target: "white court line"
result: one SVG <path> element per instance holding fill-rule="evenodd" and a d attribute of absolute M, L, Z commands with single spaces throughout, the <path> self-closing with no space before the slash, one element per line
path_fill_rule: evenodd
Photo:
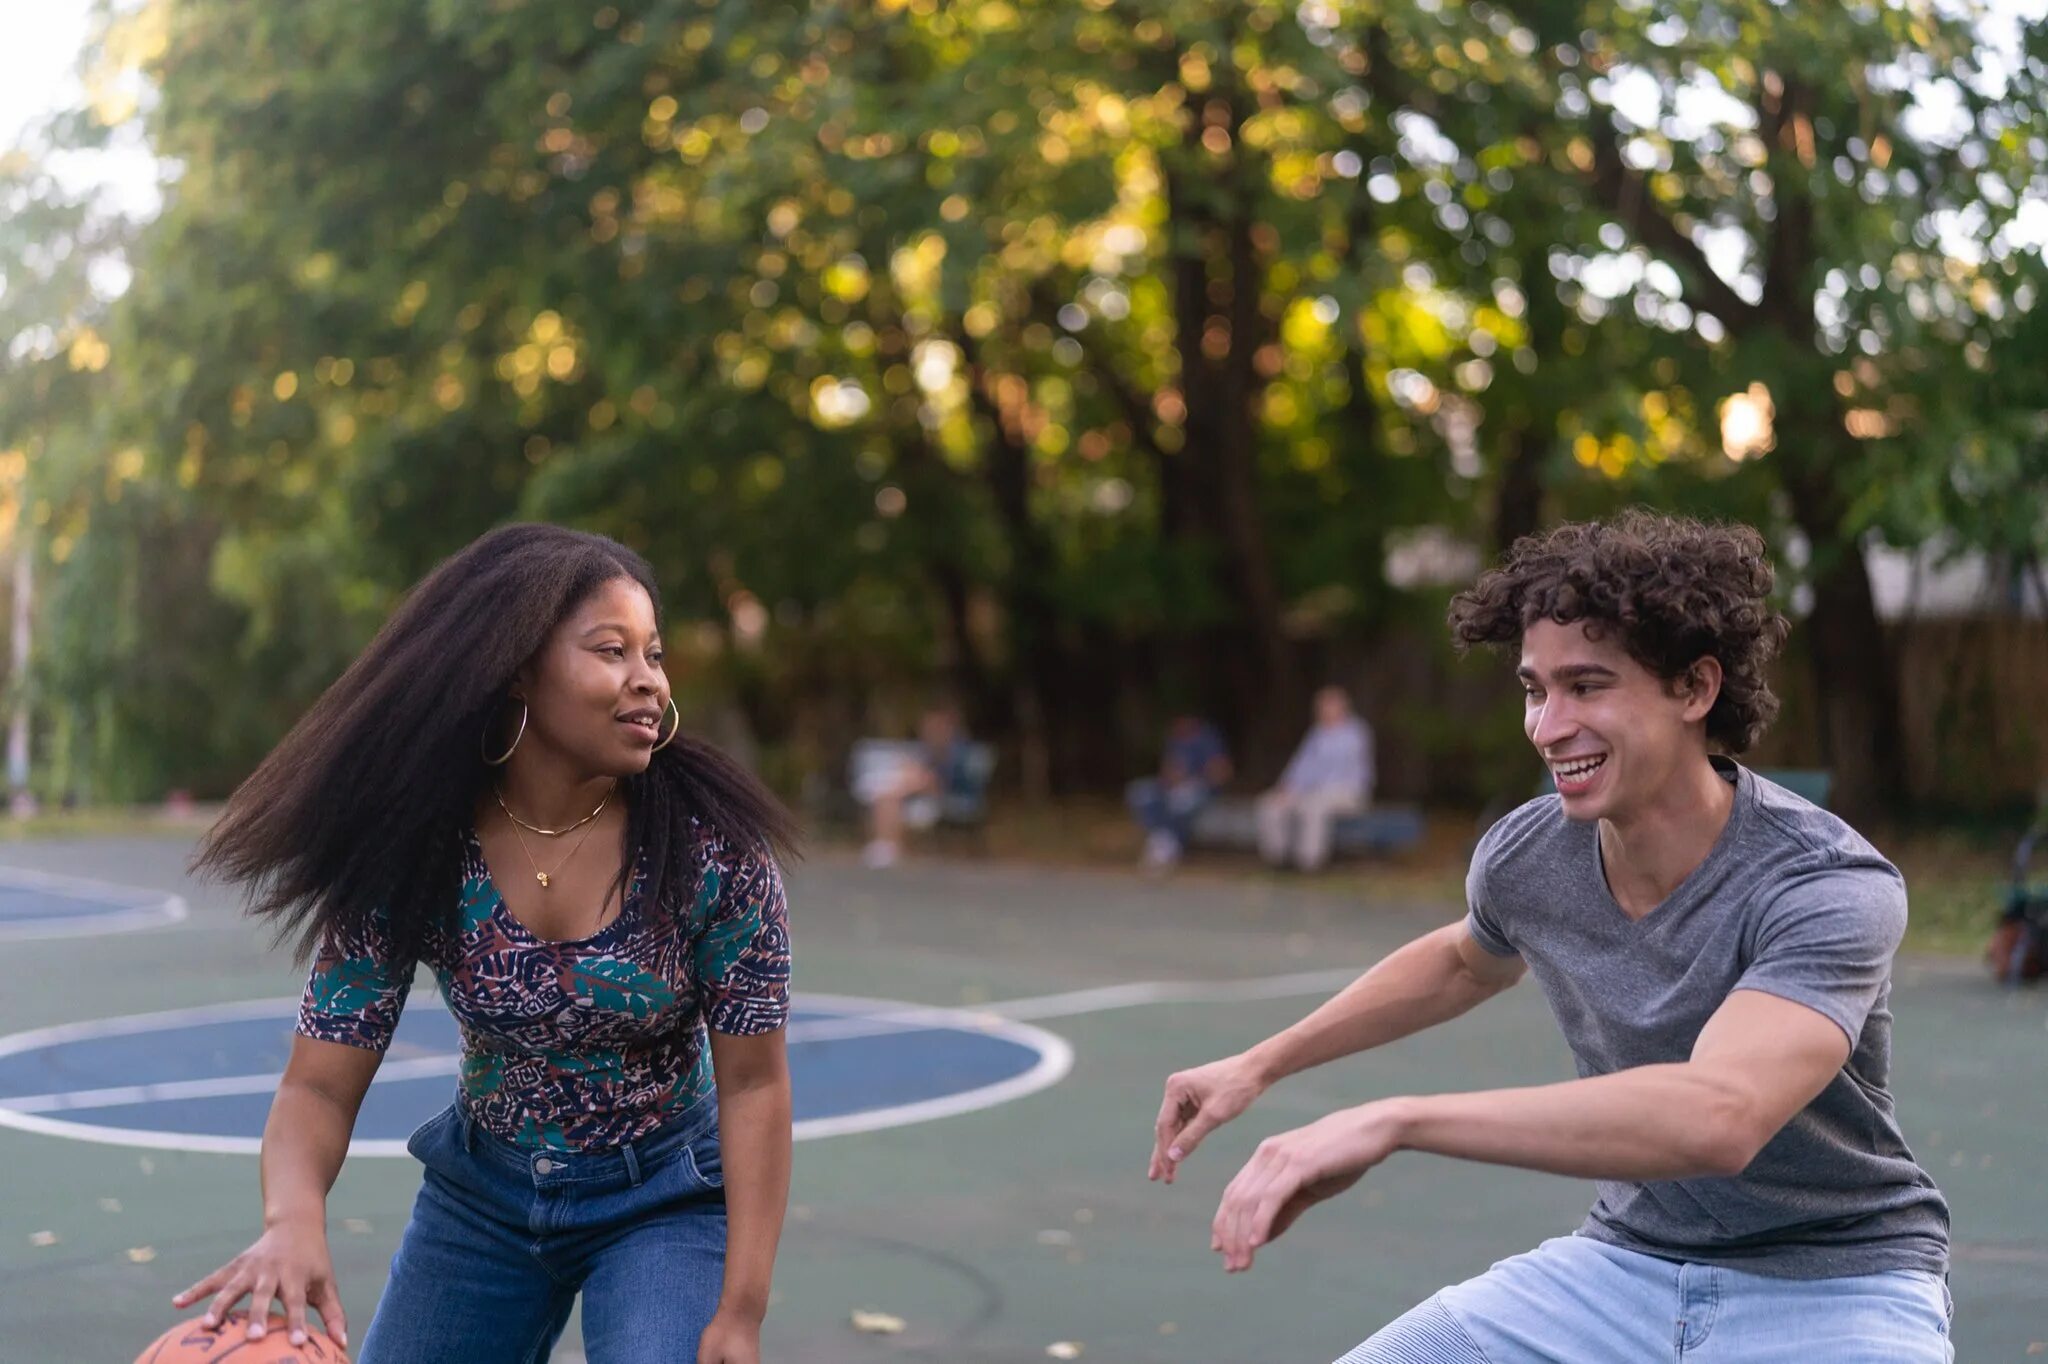
<path fill-rule="evenodd" d="M 164 896 L 158 891 L 106 881 L 0 865 L 0 885 L 71 892 L 86 897 L 105 897 L 110 891 L 126 901 L 138 896 L 146 897 L 143 904 L 121 904 L 114 913 L 96 916 L 59 916 L 0 920 L 0 942 L 85 937 L 139 930 L 183 921 L 190 912 L 184 899 L 176 894 Z"/>
<path fill-rule="evenodd" d="M 1354 981 L 1358 970 L 1340 968 L 1225 981 L 1142 981 L 1000 1001 L 976 1007 L 927 1006 L 831 994 L 803 993 L 796 1003 L 842 1012 L 843 1017 L 792 1023 L 786 1034 L 792 1045 L 940 1029 L 967 1031 L 1005 1039 L 1040 1053 L 1031 1070 L 1002 1082 L 929 1100 L 795 1123 L 792 1135 L 799 1140 L 876 1130 L 955 1115 L 1010 1101 L 1054 1084 L 1071 1070 L 1074 1054 L 1066 1041 L 1027 1022 L 1163 1003 L 1243 1002 L 1329 992 Z M 276 1072 L 0 1098 L 0 1126 L 119 1145 L 250 1155 L 260 1150 L 260 1139 L 205 1136 L 81 1124 L 40 1115 L 135 1103 L 271 1092 L 280 1078 Z M 296 998 L 278 998 L 181 1009 L 56 1026 L 0 1038 L 0 1057 L 69 1041 L 151 1032 L 170 1026 L 289 1017 L 298 1008 Z M 432 1054 L 384 1062 L 373 1083 L 451 1076 L 458 1071 L 457 1055 Z M 365 1138 L 351 1143 L 351 1155 L 397 1156 L 406 1154 L 404 1141 Z"/>

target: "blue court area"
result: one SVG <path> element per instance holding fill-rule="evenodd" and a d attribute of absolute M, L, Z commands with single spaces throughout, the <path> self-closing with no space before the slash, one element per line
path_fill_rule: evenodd
<path fill-rule="evenodd" d="M 0 1038 L 0 1126 L 123 1145 L 220 1152 L 254 1152 L 290 1045 L 296 1000 L 260 1000 L 85 1022 Z M 984 1014 L 841 997 L 809 996 L 797 1000 L 788 1034 L 797 1138 L 871 1130 L 987 1107 L 1056 1083 L 1071 1066 L 1071 1050 L 1045 1030 Z M 362 1106 L 352 1152 L 361 1155 L 403 1155 L 406 1135 L 450 1102 L 457 1072 L 459 1040 L 455 1021 L 437 1002 L 418 998 L 405 1011 L 390 1050 Z"/>
<path fill-rule="evenodd" d="M 83 879 L 9 868 L 0 869 L 0 940 L 80 936 L 137 930 L 174 922 L 185 917 L 186 909 L 183 899 L 160 892 Z"/>

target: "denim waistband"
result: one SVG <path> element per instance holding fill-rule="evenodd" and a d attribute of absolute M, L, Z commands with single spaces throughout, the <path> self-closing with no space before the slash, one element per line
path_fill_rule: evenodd
<path fill-rule="evenodd" d="M 460 1098 L 451 1106 L 463 1149 L 508 1171 L 524 1174 L 537 1188 L 623 1178 L 637 1187 L 644 1177 L 643 1171 L 715 1128 L 718 1112 L 716 1102 L 702 1103 L 673 1116 L 641 1137 L 614 1145 L 583 1150 L 560 1150 L 518 1146 L 490 1132 L 476 1121 Z"/>

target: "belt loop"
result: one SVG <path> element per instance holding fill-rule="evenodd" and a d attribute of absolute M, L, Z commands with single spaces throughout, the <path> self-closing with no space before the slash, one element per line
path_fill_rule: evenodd
<path fill-rule="evenodd" d="M 621 1149 L 630 1184 L 634 1187 L 640 1187 L 643 1182 L 641 1166 L 633 1143 L 629 1141 L 623 1144 Z"/>

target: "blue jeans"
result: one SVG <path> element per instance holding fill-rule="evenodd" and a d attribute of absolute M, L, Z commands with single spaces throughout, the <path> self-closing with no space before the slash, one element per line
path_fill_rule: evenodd
<path fill-rule="evenodd" d="M 1184 782 L 1170 786 L 1155 778 L 1145 778 L 1129 783 L 1125 801 L 1147 833 L 1169 832 L 1179 844 L 1187 842 L 1194 818 L 1212 797 L 1213 791 L 1203 782 Z"/>
<path fill-rule="evenodd" d="M 360 1364 L 539 1364 L 547 1359 L 582 1292 L 584 1347 L 591 1364 L 662 1364 L 694 1360 L 699 1338 L 716 1309 L 722 1285 L 727 1227 L 715 1107 L 688 1114 L 634 1143 L 590 1152 L 537 1151 L 511 1145 L 475 1126 L 458 1102 L 414 1132 L 407 1147 L 425 1166 L 425 1179 L 358 1358 Z"/>
<path fill-rule="evenodd" d="M 1850 1277 L 1799 1280 L 1765 1277 L 1718 1266 L 1673 1263 L 1575 1235 L 1547 1241 L 1535 1251 L 1496 1264 L 1486 1274 L 1444 1290 L 1352 1350 L 1338 1364 L 1696 1364 L 1954 1364 L 1948 1333 L 1952 1307 L 1944 1280 L 1927 1271 L 1899 1270 Z"/>

